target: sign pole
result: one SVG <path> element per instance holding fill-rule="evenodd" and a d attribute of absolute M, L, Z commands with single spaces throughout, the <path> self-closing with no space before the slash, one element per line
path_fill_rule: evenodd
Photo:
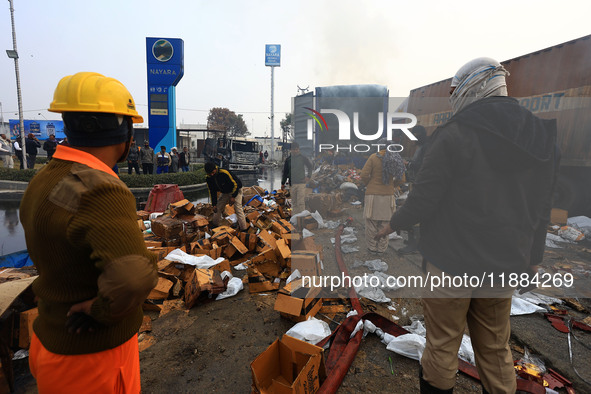
<path fill-rule="evenodd" d="M 275 149 L 274 136 L 274 70 L 275 66 L 271 66 L 271 111 L 270 115 L 271 125 L 271 161 L 274 161 L 274 153 Z"/>
<path fill-rule="evenodd" d="M 269 66 L 271 69 L 271 109 L 270 113 L 271 131 L 271 152 L 270 157 L 271 161 L 274 161 L 275 144 L 274 137 L 274 68 L 280 66 L 281 45 L 275 45 L 269 44 L 265 46 L 265 66 Z"/>

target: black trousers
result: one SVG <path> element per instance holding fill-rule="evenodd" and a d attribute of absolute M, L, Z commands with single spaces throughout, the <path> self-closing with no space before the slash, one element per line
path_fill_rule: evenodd
<path fill-rule="evenodd" d="M 139 175 L 140 174 L 139 165 L 137 160 L 132 160 L 134 161 L 128 161 L 128 174 L 132 174 L 132 170 L 135 169 L 136 173 L 137 174 Z"/>
<path fill-rule="evenodd" d="M 153 174 L 153 171 L 154 167 L 153 163 L 142 163 L 143 174 Z"/>

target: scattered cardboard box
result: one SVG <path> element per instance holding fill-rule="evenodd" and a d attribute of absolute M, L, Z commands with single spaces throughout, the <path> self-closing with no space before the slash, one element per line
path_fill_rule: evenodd
<path fill-rule="evenodd" d="M 258 236 L 265 246 L 269 247 L 272 249 L 276 249 L 277 246 L 275 237 L 266 230 L 263 230 L 259 232 Z"/>
<path fill-rule="evenodd" d="M 274 222 L 273 222 L 271 226 L 271 230 L 276 233 L 281 235 L 285 233 L 288 233 L 295 232 L 295 229 L 293 225 L 288 221 L 284 219 L 280 219 Z"/>
<path fill-rule="evenodd" d="M 138 332 L 140 333 L 152 331 L 152 321 L 150 317 L 151 316 L 144 315 L 143 318 L 142 323 L 140 327 Z"/>
<path fill-rule="evenodd" d="M 317 251 L 301 250 L 292 251 L 291 254 L 291 266 L 292 270 L 298 269 L 302 276 L 317 276 L 321 275 L 322 269 L 320 262 L 320 256 Z"/>
<path fill-rule="evenodd" d="M 257 227 L 262 231 L 268 230 L 272 226 L 273 222 L 273 220 L 266 215 L 264 214 L 263 214 L 259 216 L 254 224 Z"/>
<path fill-rule="evenodd" d="M 165 240 L 172 240 L 181 237 L 183 230 L 183 223 L 181 220 L 167 216 L 159 216 L 151 221 L 151 229 L 153 234 Z"/>
<path fill-rule="evenodd" d="M 201 299 L 208 297 L 210 295 L 214 295 L 222 293 L 226 288 L 221 278 L 219 271 L 207 269 L 195 269 L 186 284 L 185 289 L 185 296 L 184 298 L 186 307 L 190 309 Z"/>
<path fill-rule="evenodd" d="M 297 226 L 298 231 L 302 231 L 304 228 L 310 230 L 314 230 L 318 228 L 318 223 L 311 215 L 308 215 L 304 216 L 299 216 L 296 218 Z"/>
<path fill-rule="evenodd" d="M 19 339 L 19 347 L 24 349 L 28 349 L 30 345 L 31 339 L 33 332 L 33 323 L 38 315 L 38 308 L 34 308 L 20 313 Z"/>
<path fill-rule="evenodd" d="M 567 223 L 568 215 L 568 211 L 567 211 L 563 209 L 556 208 L 552 208 L 551 213 L 551 220 L 550 218 L 551 223 L 559 225 L 566 225 Z"/>
<path fill-rule="evenodd" d="M 159 277 L 157 285 L 153 288 L 146 299 L 159 300 L 168 298 L 170 289 L 173 287 L 173 282 L 165 278 Z"/>
<path fill-rule="evenodd" d="M 280 339 L 276 340 L 251 363 L 251 368 L 253 383 L 253 391 L 259 392 L 263 394 L 270 393 L 301 393 L 312 394 L 316 392 L 326 377 L 323 349 L 291 337 L 285 335 Z"/>
<path fill-rule="evenodd" d="M 279 287 L 279 283 L 273 283 L 268 279 L 256 268 L 252 267 L 247 267 L 248 282 L 249 292 L 252 293 L 271 291 L 277 290 Z"/>
<path fill-rule="evenodd" d="M 304 287 L 301 279 L 297 279 L 288 284 L 278 292 L 274 308 L 276 311 L 280 312 L 281 316 L 296 322 L 302 322 L 315 315 L 321 308 L 323 304 L 320 296 L 321 288 L 317 287 Z"/>

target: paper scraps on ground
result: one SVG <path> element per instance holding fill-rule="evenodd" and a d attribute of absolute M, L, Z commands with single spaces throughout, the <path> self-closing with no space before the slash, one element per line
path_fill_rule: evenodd
<path fill-rule="evenodd" d="M 189 255 L 180 249 L 175 249 L 168 254 L 165 258 L 167 260 L 179 262 L 186 264 L 195 266 L 196 268 L 205 269 L 209 268 L 224 261 L 225 260 L 222 256 L 214 260 L 209 256 L 206 255 L 202 256 Z"/>
<path fill-rule="evenodd" d="M 388 303 L 392 300 L 386 297 L 384 293 L 380 288 L 371 286 L 366 286 L 362 283 L 360 287 L 355 286 L 355 290 L 360 297 L 364 297 L 378 303 Z"/>
<path fill-rule="evenodd" d="M 546 247 L 555 248 L 561 248 L 563 247 L 557 244 L 558 243 L 575 243 L 573 242 L 565 239 L 557 235 L 551 233 L 547 233 L 546 236 Z"/>
<path fill-rule="evenodd" d="M 314 236 L 314 233 L 313 233 L 307 229 L 304 228 L 302 232 L 302 237 L 305 238 L 311 237 Z"/>
<path fill-rule="evenodd" d="M 410 333 L 396 337 L 384 332 L 370 321 L 366 320 L 360 320 L 349 337 L 354 337 L 359 331 L 363 331 L 363 338 L 370 333 L 376 334 L 386 346 L 386 349 L 415 360 L 420 361 L 426 345 L 426 341 L 425 337 L 426 333 L 425 327 L 419 319 L 414 319 L 412 325 L 403 327 Z M 470 337 L 463 334 L 461 345 L 458 354 L 461 359 L 475 365 L 475 359 Z"/>
<path fill-rule="evenodd" d="M 395 232 L 391 233 L 390 233 L 388 237 L 389 237 L 390 240 L 396 240 L 403 239 L 403 237 L 402 237 Z"/>
<path fill-rule="evenodd" d="M 288 284 L 294 280 L 300 278 L 301 278 L 301 274 L 298 269 L 295 269 L 289 276 L 286 280 L 286 284 Z"/>
<path fill-rule="evenodd" d="M 416 334 L 422 336 L 426 336 L 426 330 L 422 322 L 421 321 L 416 319 L 414 321 L 411 317 L 412 322 L 410 326 L 404 326 L 402 327 L 411 333 Z"/>
<path fill-rule="evenodd" d="M 347 253 L 351 253 L 358 252 L 360 248 L 348 245 L 341 245 L 341 252 L 347 254 Z"/>
<path fill-rule="evenodd" d="M 295 226 L 297 225 L 297 219 L 298 217 L 311 216 L 318 222 L 318 228 L 326 228 L 327 226 L 324 222 L 323 218 L 322 217 L 318 211 L 316 211 L 313 213 L 307 210 L 305 210 L 301 212 L 292 216 L 290 220 L 290 223 Z"/>
<path fill-rule="evenodd" d="M 380 259 L 377 259 L 373 260 L 369 260 L 364 262 L 362 261 L 357 260 L 353 263 L 353 267 L 356 268 L 362 266 L 364 266 L 368 268 L 372 271 L 378 271 L 383 272 L 387 271 L 388 267 L 387 263 Z"/>
<path fill-rule="evenodd" d="M 545 305 L 562 304 L 562 300 L 552 297 L 532 292 L 530 292 L 523 294 L 519 294 L 518 290 L 515 290 L 512 298 L 511 311 L 512 316 L 529 314 L 539 312 L 546 312 L 546 308 L 539 305 Z"/>
<path fill-rule="evenodd" d="M 331 331 L 329 325 L 325 322 L 310 316 L 308 320 L 296 324 L 286 332 L 286 334 L 295 338 L 315 345 L 323 339 L 330 335 Z"/>
<path fill-rule="evenodd" d="M 230 278 L 227 284 L 227 290 L 217 295 L 216 300 L 219 300 L 231 297 L 235 295 L 244 288 L 243 283 L 240 278 L 233 277 L 231 273 L 227 271 L 223 271 L 221 275 L 224 280 L 226 277 Z"/>
<path fill-rule="evenodd" d="M 426 345 L 426 339 L 420 335 L 414 334 L 405 334 L 397 337 L 393 337 L 391 341 L 387 344 L 386 349 L 394 352 L 401 355 L 415 360 L 420 361 L 421 358 Z"/>
<path fill-rule="evenodd" d="M 310 214 L 318 223 L 318 228 L 326 228 L 326 226 L 323 219 L 321 215 L 318 211 L 314 211 L 316 212 Z"/>
<path fill-rule="evenodd" d="M 339 226 L 339 222 L 335 221 L 334 221 L 329 220 L 325 221 L 326 228 L 331 229 L 335 229 Z"/>
<path fill-rule="evenodd" d="M 525 315 L 537 312 L 544 312 L 545 310 L 544 308 L 532 303 L 520 298 L 514 297 L 513 296 L 511 304 L 511 316 Z"/>
<path fill-rule="evenodd" d="M 585 237 L 584 233 L 580 231 L 573 227 L 567 226 L 562 226 L 558 231 L 558 235 L 564 239 L 575 242 L 578 242 L 584 239 Z"/>
<path fill-rule="evenodd" d="M 341 245 L 349 243 L 352 243 L 357 242 L 358 238 L 353 234 L 346 234 L 341 236 Z M 336 240 L 335 238 L 330 238 L 331 242 L 334 244 Z"/>
<path fill-rule="evenodd" d="M 572 217 L 567 219 L 567 225 L 575 228 L 578 229 L 584 233 L 586 237 L 587 237 L 591 236 L 591 218 L 584 216 L 575 216 L 577 217 Z"/>

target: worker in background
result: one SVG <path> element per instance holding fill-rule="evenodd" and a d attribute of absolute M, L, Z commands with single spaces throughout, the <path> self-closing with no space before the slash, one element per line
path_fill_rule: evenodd
<path fill-rule="evenodd" d="M 213 226 L 218 226 L 222 215 L 227 204 L 233 205 L 239 227 L 240 231 L 246 231 L 248 227 L 243 209 L 242 199 L 243 199 L 242 183 L 240 179 L 230 171 L 225 169 L 220 169 L 214 162 L 207 162 L 204 167 L 206 174 L 206 180 L 212 204 L 214 208 L 214 215 L 212 221 Z M 217 193 L 222 193 L 218 200 Z"/>
<path fill-rule="evenodd" d="M 140 151 L 140 158 L 142 165 L 142 170 L 143 174 L 153 174 L 154 162 L 155 157 L 154 154 L 154 150 L 150 146 L 149 141 L 144 141 L 144 147 Z"/>
<path fill-rule="evenodd" d="M 173 173 L 177 173 L 179 168 L 179 156 L 178 152 L 177 147 L 173 147 L 171 150 L 170 156 L 171 160 L 170 165 L 169 172 Z"/>
<path fill-rule="evenodd" d="M 127 158 L 128 170 L 128 174 L 132 174 L 133 170 L 135 170 L 136 174 L 139 175 L 140 173 L 139 167 L 139 163 L 140 151 L 134 140 L 132 140 L 129 152 Z"/>
<path fill-rule="evenodd" d="M 27 168 L 32 169 L 35 167 L 36 157 L 38 153 L 38 148 L 41 148 L 41 143 L 33 133 L 30 133 L 25 141 L 25 144 L 27 156 L 26 158 L 27 162 Z"/>
<path fill-rule="evenodd" d="M 3 132 L 0 136 L 0 159 L 2 160 L 4 168 L 13 168 L 14 164 L 12 156 L 13 147 L 11 142 L 6 136 Z"/>
<path fill-rule="evenodd" d="M 188 148 L 189 147 L 183 147 L 183 149 L 181 153 L 180 151 L 179 158 L 179 165 L 180 169 L 184 172 L 188 172 L 189 170 L 190 158 L 190 154 Z"/>
<path fill-rule="evenodd" d="M 166 151 L 166 146 L 162 145 L 160 150 L 156 156 L 157 168 L 157 174 L 166 173 L 168 173 L 169 170 L 169 166 L 171 162 L 171 158 L 170 156 Z"/>
<path fill-rule="evenodd" d="M 50 134 L 48 139 L 44 142 L 43 146 L 43 150 L 45 150 L 47 154 L 48 160 L 51 160 L 52 157 L 55 152 L 57 145 L 58 144 L 54 134 Z"/>
<path fill-rule="evenodd" d="M 479 376 L 487 393 L 516 393 L 516 380 L 511 351 L 509 346 L 511 299 L 514 290 L 507 282 L 501 283 L 498 275 L 518 275 L 537 272 L 536 265 L 541 263 L 544 251 L 547 225 L 550 219 L 551 201 L 559 164 L 555 120 L 544 120 L 536 117 L 516 100 L 507 96 L 506 71 L 498 61 L 488 58 L 477 58 L 462 66 L 452 79 L 450 100 L 454 115 L 431 135 L 420 171 L 406 202 L 392 217 L 388 228 L 377 236 L 386 236 L 390 231 L 407 228 L 421 222 L 419 249 L 423 256 L 425 268 L 430 277 L 446 275 L 477 277 L 490 274 L 494 282 L 480 287 L 471 283 L 460 287 L 439 286 L 427 292 L 422 300 L 427 333 L 425 349 L 421 360 L 422 370 L 420 385 L 422 393 L 451 393 L 455 383 L 458 364 L 457 354 L 467 324 L 469 329 Z"/>
<path fill-rule="evenodd" d="M 156 255 L 147 250 L 142 234 L 137 227 L 136 202 L 132 193 L 112 170 L 116 163 L 126 160 L 133 134 L 133 122 L 143 122 L 127 89 L 117 80 L 93 72 L 83 72 L 60 79 L 48 111 L 62 113 L 69 145 L 60 144 L 51 160 L 30 182 L 20 204 L 20 217 L 25 234 L 27 249 L 40 275 L 31 285 L 38 299 L 39 315 L 34 322 L 29 355 L 30 371 L 37 380 L 38 392 L 87 393 L 140 393 L 140 379 L 138 333 L 143 317 L 142 304 L 157 281 Z"/>
<path fill-rule="evenodd" d="M 313 170 L 313 164 L 308 158 L 300 153 L 300 145 L 296 142 L 291 142 L 291 153 L 286 160 L 284 164 L 281 183 L 281 189 L 284 190 L 288 179 L 290 184 L 290 193 L 292 204 L 292 215 L 301 212 L 305 209 L 305 199 L 307 194 L 306 185 L 310 178 Z"/>
<path fill-rule="evenodd" d="M 417 138 L 416 145 L 416 149 L 411 160 L 407 166 L 406 179 L 410 184 L 410 188 L 412 191 L 412 186 L 416 180 L 420 168 L 422 164 L 427 141 L 427 133 L 425 127 L 418 125 L 412 128 L 412 134 Z M 407 245 L 397 250 L 398 253 L 402 255 L 418 253 L 418 237 L 420 233 L 417 231 L 419 226 L 413 226 L 405 230 L 407 231 L 408 238 L 404 241 Z"/>
<path fill-rule="evenodd" d="M 15 140 L 13 143 L 14 152 L 16 156 L 20 163 L 20 169 L 24 169 L 24 162 L 23 151 L 17 138 Z"/>
<path fill-rule="evenodd" d="M 383 254 L 388 250 L 389 237 L 384 237 L 379 240 L 375 239 L 376 235 L 382 228 L 387 227 L 389 221 L 396 209 L 395 186 L 402 182 L 404 178 L 404 163 L 399 153 L 394 151 L 394 143 L 384 138 L 377 142 L 380 150 L 369 157 L 361 172 L 361 180 L 366 187 L 364 203 L 365 233 L 368 252 L 376 254 Z"/>

